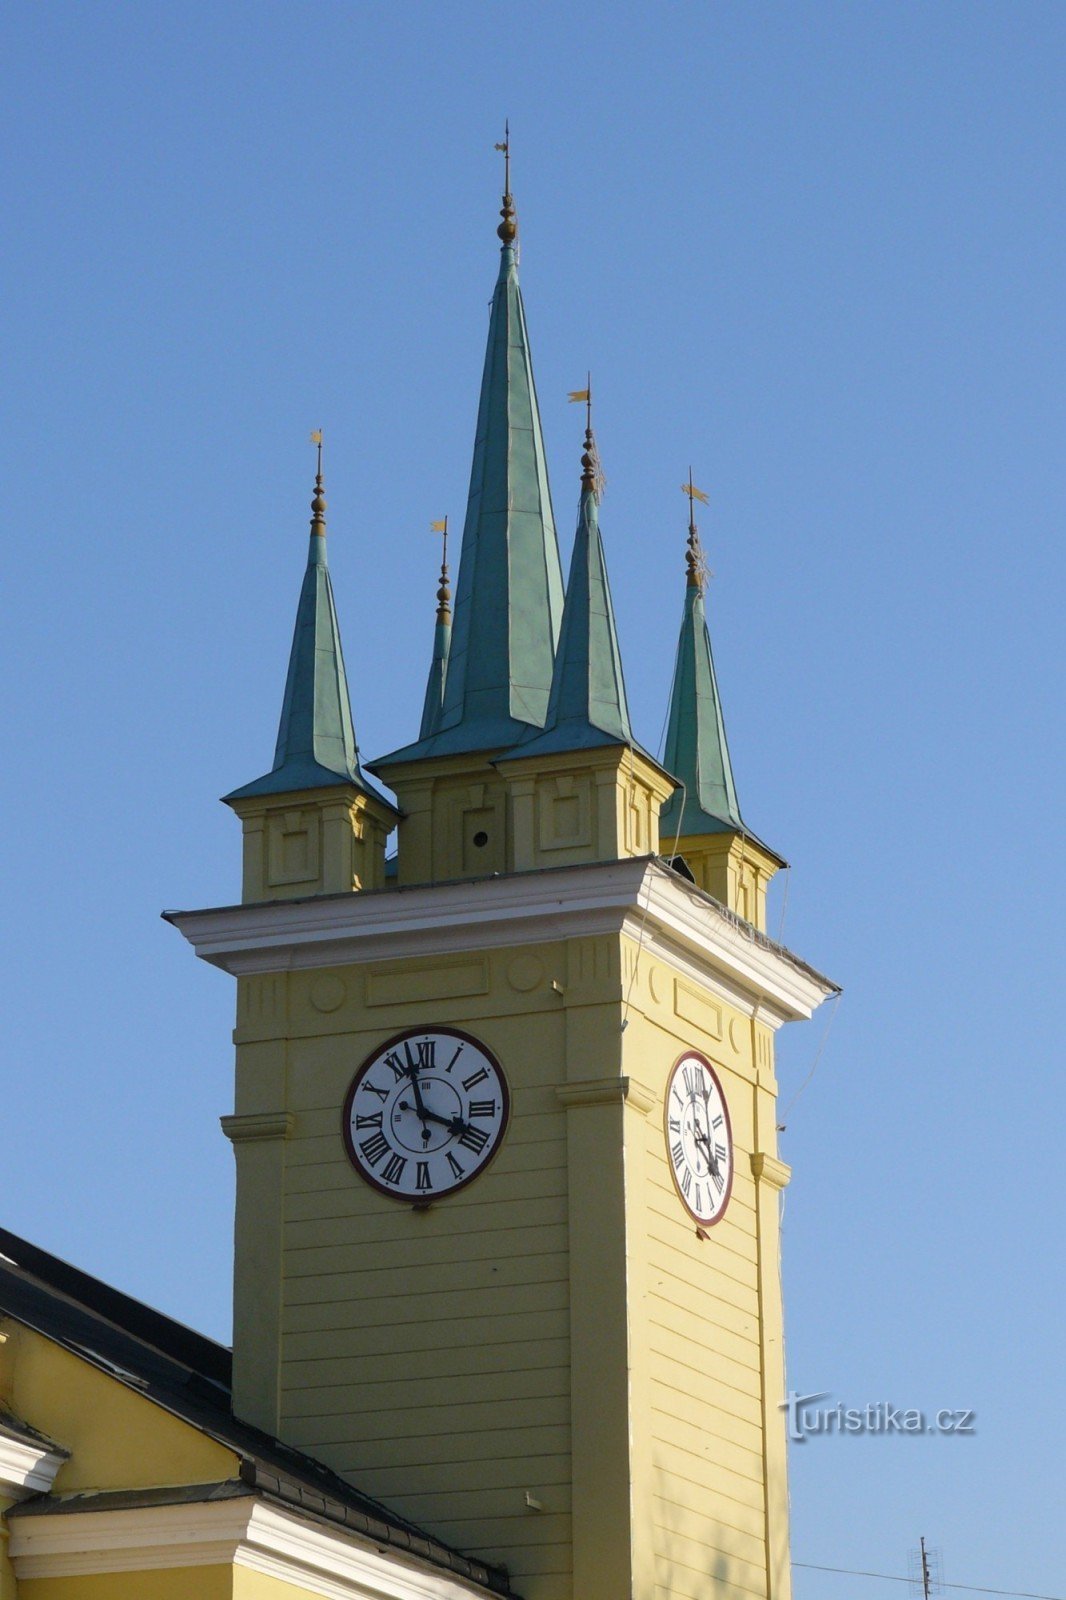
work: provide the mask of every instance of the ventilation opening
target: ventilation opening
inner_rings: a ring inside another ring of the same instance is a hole
[[[675,855],[668,859],[671,868],[683,877],[694,884],[696,880],[692,871],[684,857],[681,855]]]

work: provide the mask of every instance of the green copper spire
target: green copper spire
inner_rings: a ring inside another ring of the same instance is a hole
[[[662,810],[660,825],[664,849],[674,836],[725,832],[748,833],[741,817],[731,765],[704,606],[704,565],[691,505],[690,489],[690,523],[686,557],[687,581],[684,611],[677,653],[663,764],[682,784]]]
[[[443,536],[443,550],[440,582],[437,592],[437,607],[433,654],[424,703],[419,739],[427,739],[439,729],[450,650],[452,621],[451,598],[447,560],[447,516],[442,523],[433,525],[435,531],[440,531]]]
[[[321,439],[313,500],[308,561],[301,589],[273,765],[271,772],[224,797],[229,800],[347,783],[381,800],[362,775],[353,726],[336,609],[326,555],[325,502],[321,469]]]
[[[628,708],[619,646],[598,519],[597,454],[591,427],[586,428],[581,497],[558,651],[551,686],[544,733],[530,735],[508,754],[516,758],[616,744],[634,745]]]
[[[562,577],[524,309],[517,276],[513,203],[507,191],[498,233],[502,241],[500,268],[492,304],[457,582],[455,609],[439,730],[373,764],[510,747],[531,727],[544,726],[563,604]]]

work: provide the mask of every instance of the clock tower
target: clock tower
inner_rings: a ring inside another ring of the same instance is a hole
[[[564,591],[516,257],[513,204],[506,195],[453,617],[443,581],[420,737],[370,765],[395,805],[365,776],[356,745],[329,571],[320,475],[273,771],[227,796],[245,829],[242,904],[170,916],[201,956],[237,978],[236,1102],[222,1123],[237,1157],[233,1407],[238,1415],[312,1455],[447,1543],[509,1568],[515,1590],[530,1600],[635,1600],[739,1594],[789,1600],[789,1577],[778,1208],[788,1171],[776,1154],[774,1036],[781,1023],[808,1017],[835,986],[765,935],[765,882],[781,862],[741,821],[711,657],[694,522],[664,766],[642,748],[631,728],[599,519],[595,440],[587,430],[573,552]],[[386,836],[397,826],[397,857],[386,863]]]

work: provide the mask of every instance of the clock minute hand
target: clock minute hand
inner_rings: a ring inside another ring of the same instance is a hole
[[[411,1082],[415,1100],[415,1108],[420,1118],[424,1121],[429,1114],[426,1109],[422,1096],[418,1079],[418,1064],[410,1063],[408,1069],[408,1075]]]

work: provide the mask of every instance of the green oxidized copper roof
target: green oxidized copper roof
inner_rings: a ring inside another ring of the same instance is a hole
[[[531,727],[542,727],[546,716],[563,602],[562,577],[527,330],[513,243],[505,241],[492,305],[444,691],[438,730],[372,764],[511,746]]]
[[[662,810],[660,826],[664,846],[671,836],[729,831],[747,833],[739,808],[705,614],[694,529],[690,536],[689,575],[677,653],[663,764],[682,784]]]
[[[599,527],[597,494],[593,485],[594,446],[589,432],[586,437],[585,472],[561,630],[544,731],[528,735],[507,754],[514,759],[614,744],[634,745],[607,571]]]
[[[226,801],[346,783],[388,805],[366,781],[361,769],[353,725],[336,608],[327,560],[321,473],[316,480],[308,560],[300,595],[272,771],[225,796]]]

